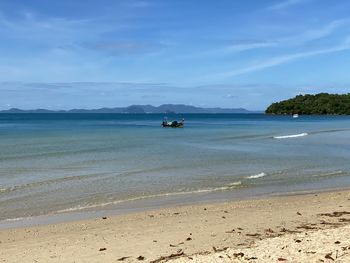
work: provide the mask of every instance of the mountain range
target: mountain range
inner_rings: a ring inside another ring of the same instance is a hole
[[[12,108],[8,110],[4,110],[0,111],[0,113],[112,113],[129,114],[168,113],[231,113],[253,113],[255,112],[240,108],[222,108],[218,107],[212,108],[204,108],[181,104],[164,104],[159,106],[145,105],[133,105],[126,107],[105,108],[93,109],[82,109],[60,110],[37,109],[31,110],[24,110],[16,108]]]

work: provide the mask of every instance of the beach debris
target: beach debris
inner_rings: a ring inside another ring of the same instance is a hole
[[[157,240],[153,240],[154,243],[159,242]]]
[[[298,226],[295,228],[300,229],[312,230],[319,229],[317,227],[305,224]]]
[[[327,259],[332,259],[330,260],[334,261],[334,258],[330,255],[332,255],[332,252],[331,252],[325,255],[326,260]]]
[[[350,246],[345,246],[347,247],[341,247],[343,251],[350,250]]]
[[[235,229],[233,229],[229,231],[224,232],[227,233],[231,233],[235,232]]]
[[[297,212],[297,215],[301,216],[302,214],[299,212]]]
[[[243,252],[239,252],[237,253],[233,253],[233,256],[236,257],[243,257],[244,255],[244,253]]]
[[[323,220],[319,223],[322,225],[330,225],[337,226],[342,224],[330,222],[327,222]]]
[[[345,215],[349,215],[350,213],[350,212],[346,211],[344,211],[336,212],[338,211],[331,213],[322,213],[317,215],[321,216],[334,217],[339,217]]]
[[[227,250],[229,247],[219,248],[214,247],[216,246],[211,247],[213,248],[214,252],[219,252]]]
[[[204,211],[207,211],[207,208],[204,208]]]
[[[118,259],[116,260],[118,261],[124,261],[124,260],[132,257],[128,256],[124,256],[126,257],[122,257]]]
[[[184,243],[185,242],[181,242],[177,244],[172,244],[168,245],[171,247],[178,247],[179,245],[183,245]]]
[[[191,241],[192,239],[193,238],[189,237],[185,240],[187,241]]]
[[[145,257],[140,255],[140,256],[137,257],[137,260],[141,261],[145,260]]]
[[[237,244],[237,246],[247,246],[247,244],[245,243],[241,243]]]
[[[224,216],[221,217],[224,219],[226,219],[226,217]]]
[[[274,233],[274,231],[270,228],[266,229],[265,228],[265,232],[270,233]]]
[[[99,251],[103,251],[107,250],[107,248],[100,248]]]
[[[242,231],[244,229],[239,227],[237,229]]]
[[[338,241],[333,242],[336,244],[340,244],[342,242]]]
[[[154,218],[154,215],[147,215],[151,218]]]
[[[297,243],[301,243],[302,241],[303,240],[296,239],[295,242]]]
[[[287,259],[280,257],[276,260],[281,261],[287,261]]]
[[[254,260],[258,259],[258,258],[254,256],[252,257],[246,258],[246,260]]]
[[[179,215],[180,213],[179,212],[175,212],[175,213],[172,214],[174,215]]]
[[[108,218],[104,216],[104,217],[101,218],[104,219],[104,220]]]
[[[252,234],[248,233],[247,232],[246,236],[254,237],[258,237],[262,235],[258,233],[256,233]]]
[[[179,250],[175,253],[172,254],[168,256],[162,256],[159,258],[152,261],[149,262],[151,263],[157,263],[166,261],[170,259],[179,258],[177,257],[185,256],[185,253],[181,249]]]

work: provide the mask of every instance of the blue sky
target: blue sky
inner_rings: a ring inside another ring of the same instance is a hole
[[[46,108],[57,109],[109,107],[142,104],[182,103],[206,107],[215,106],[261,110],[274,101],[284,99],[298,94],[323,92],[350,93],[350,0],[268,0],[264,1],[228,0],[213,1],[197,0],[64,0],[57,1],[39,0],[0,0],[0,109],[15,107],[27,109],[32,108]]]

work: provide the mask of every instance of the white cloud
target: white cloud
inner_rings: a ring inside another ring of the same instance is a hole
[[[230,52],[239,52],[247,50],[261,48],[272,47],[278,45],[278,43],[276,42],[268,42],[260,41],[262,42],[250,43],[242,44],[230,45],[224,48],[225,51]]]
[[[235,70],[219,74],[218,76],[226,77],[230,77],[265,69],[283,64],[301,59],[319,55],[341,51],[350,50],[350,42],[348,37],[344,42],[338,45],[328,48],[321,49],[317,50],[283,55],[271,58],[264,61],[260,62]]]
[[[301,3],[305,1],[306,0],[286,0],[284,1],[278,1],[278,3],[268,7],[267,9],[272,10],[282,10],[290,7]]]
[[[306,30],[302,33],[296,36],[289,37],[283,38],[279,40],[278,41],[284,44],[303,44],[307,42],[312,41],[326,37],[331,35],[337,30],[342,27],[348,26],[350,22],[350,19],[345,18],[347,19],[340,19],[332,21],[322,27],[315,29],[310,29]]]

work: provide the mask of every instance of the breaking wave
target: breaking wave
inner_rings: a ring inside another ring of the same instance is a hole
[[[255,179],[260,178],[265,176],[267,175],[263,172],[261,172],[261,173],[253,175],[247,176],[246,179]]]
[[[95,204],[81,205],[74,207],[69,208],[56,211],[55,213],[61,213],[79,211],[88,209],[99,208],[118,204],[132,201],[136,201],[146,199],[157,198],[161,197],[178,196],[191,194],[210,193],[210,192],[225,191],[232,189],[238,188],[242,185],[242,181],[236,181],[226,186],[213,188],[202,189],[190,191],[175,192],[169,193],[163,193],[143,196],[120,200],[117,200],[103,203]]]
[[[275,136],[272,138],[277,139],[285,139],[292,138],[303,137],[308,135],[308,133],[301,133],[299,134],[288,135],[280,136]]]

